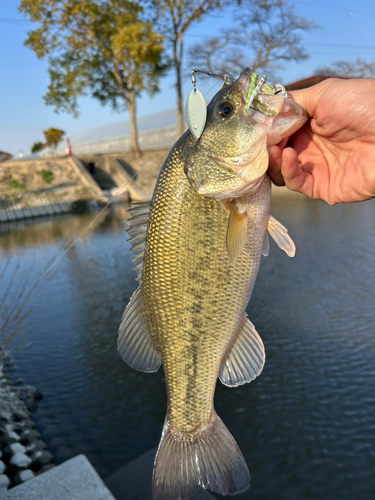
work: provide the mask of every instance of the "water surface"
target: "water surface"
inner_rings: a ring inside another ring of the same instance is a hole
[[[235,437],[244,453],[251,473],[251,489],[239,498],[257,500],[328,499],[375,499],[375,200],[363,203],[330,207],[322,202],[281,198],[273,202],[272,214],[286,226],[297,247],[296,258],[290,259],[271,242],[270,256],[263,259],[254,292],[247,311],[264,341],[267,357],[263,374],[253,383],[231,389],[218,384],[215,399],[216,410]],[[106,211],[82,238],[39,283],[30,300],[31,310],[26,319],[28,333],[24,349],[14,354],[18,368],[16,376],[37,387],[44,395],[34,416],[39,431],[59,463],[81,453],[86,454],[103,478],[158,444],[165,414],[166,400],[162,369],[157,374],[144,374],[131,369],[121,359],[116,350],[116,334],[122,312],[137,284],[122,221],[127,217],[125,207],[118,206]],[[32,283],[46,270],[51,260],[65,250],[92,220],[95,214],[89,213],[0,227],[0,249],[2,260],[11,259],[1,287],[25,274]]]

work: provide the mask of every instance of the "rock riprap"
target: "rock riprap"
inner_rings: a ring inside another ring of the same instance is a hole
[[[47,451],[45,443],[41,439],[41,435],[36,429],[29,410],[41,396],[35,389],[29,386],[16,387],[5,372],[4,364],[0,359],[0,494],[11,487],[27,481],[40,474],[54,467],[52,454]]]

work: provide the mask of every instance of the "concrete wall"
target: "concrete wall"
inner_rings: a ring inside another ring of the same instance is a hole
[[[76,157],[66,157],[28,160],[7,162],[0,165],[0,221],[5,221],[69,211],[79,202],[86,202],[96,201],[100,203],[107,203],[112,195],[122,194],[122,200],[146,201],[150,199],[152,191],[137,184],[135,171],[127,163],[112,157],[98,156],[92,157],[92,162],[98,166],[98,170],[109,180],[111,186],[116,188],[117,192],[104,192],[93,176],[89,173],[86,162]]]

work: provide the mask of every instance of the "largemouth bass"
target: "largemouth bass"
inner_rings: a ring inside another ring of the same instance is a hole
[[[163,362],[168,399],[167,414],[155,462],[153,478],[153,500],[185,500],[201,487],[227,496],[245,491],[249,486],[250,477],[246,463],[236,442],[214,410],[213,400],[217,377],[228,387],[252,381],[262,370],[265,359],[263,343],[245,312],[255,281],[262,253],[268,253],[266,229],[289,255],[294,255],[294,246],[285,228],[269,215],[271,184],[267,173],[268,163],[267,144],[275,144],[299,128],[306,120],[306,115],[301,107],[280,95],[274,95],[267,87],[261,88],[249,110],[245,109],[252,73],[247,68],[234,83],[224,85],[207,107],[207,121],[201,137],[197,140],[188,130],[177,142],[162,165],[151,203],[134,205],[128,229],[140,284],[125,310],[119,331],[118,348],[123,359],[132,367],[147,372],[157,371]]]

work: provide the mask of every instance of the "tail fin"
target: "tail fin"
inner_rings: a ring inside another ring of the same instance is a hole
[[[186,500],[201,487],[223,495],[232,495],[244,492],[250,486],[250,475],[244,458],[236,442],[222,421],[215,412],[214,418],[208,427],[191,442],[185,439],[165,422],[161,439],[155,461],[153,477],[153,500]]]

